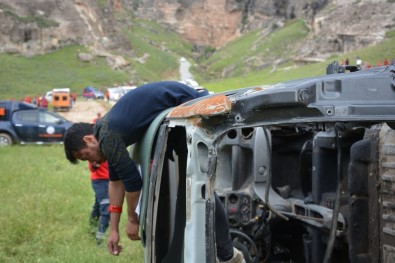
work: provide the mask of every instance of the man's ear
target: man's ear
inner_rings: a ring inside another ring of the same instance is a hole
[[[97,141],[94,135],[85,135],[83,138],[83,140],[86,144],[91,143],[96,143]]]

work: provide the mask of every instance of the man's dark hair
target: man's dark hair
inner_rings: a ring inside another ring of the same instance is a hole
[[[78,160],[73,156],[73,152],[79,151],[79,150],[83,149],[86,145],[83,139],[84,136],[93,134],[94,133],[93,124],[80,122],[81,123],[76,123],[71,126],[67,131],[64,138],[64,148],[66,156],[66,157],[70,162],[74,164],[78,163]]]

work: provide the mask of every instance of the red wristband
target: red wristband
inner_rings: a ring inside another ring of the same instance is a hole
[[[109,205],[108,211],[111,213],[112,212],[118,213],[122,213],[122,206]]]

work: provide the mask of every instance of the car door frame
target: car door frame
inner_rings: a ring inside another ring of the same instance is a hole
[[[39,112],[36,110],[21,110],[19,111],[15,111],[12,116],[12,122],[14,126],[15,132],[22,144],[23,143],[30,143],[38,141],[39,137],[39,127],[37,123],[38,123],[39,119]],[[22,115],[27,113],[31,113],[29,114],[35,115],[35,120],[22,121],[24,120],[22,118],[21,120]]]

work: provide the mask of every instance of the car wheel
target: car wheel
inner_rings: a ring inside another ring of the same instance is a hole
[[[8,146],[12,145],[13,142],[11,136],[7,135],[9,134],[4,133],[0,133],[0,147],[3,146]]]

